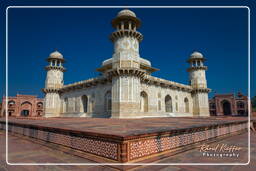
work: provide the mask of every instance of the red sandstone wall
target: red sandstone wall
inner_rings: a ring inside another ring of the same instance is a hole
[[[245,96],[240,93],[238,93],[239,98],[238,96],[237,98],[234,94],[217,94],[211,99],[209,99],[209,107],[211,103],[214,103],[216,107],[215,109],[211,109],[210,107],[210,114],[212,110],[213,111],[215,112],[217,116],[223,116],[224,114],[222,103],[224,101],[226,101],[230,103],[232,116],[235,116],[240,114],[237,112],[243,110],[245,114],[248,113],[248,100],[247,96]],[[244,103],[244,108],[238,108],[237,103],[239,101]],[[213,114],[212,116],[214,116]]]
[[[7,114],[10,116],[16,117],[20,117],[22,114],[23,113],[28,114],[29,117],[38,117],[42,116],[43,112],[43,108],[44,102],[43,104],[43,99],[39,98],[35,97],[37,96],[27,95],[16,95],[16,97],[8,97],[8,108],[7,110],[6,107],[6,97],[3,97],[2,102],[2,109],[0,115],[1,116],[5,116],[6,112],[8,109]]]
[[[256,111],[252,111],[251,113],[251,117],[256,117]]]

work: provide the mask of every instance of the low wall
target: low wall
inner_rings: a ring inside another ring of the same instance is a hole
[[[230,124],[217,126],[215,127],[211,127],[199,128],[177,131],[169,134],[156,136],[152,137],[148,137],[144,139],[129,141],[127,145],[128,145],[129,150],[128,160],[132,160],[147,156],[154,154],[159,153],[166,151],[184,146],[217,137],[232,133],[246,129],[247,129],[248,125],[248,123],[239,123],[237,124]]]
[[[162,153],[192,144],[200,142],[221,136],[226,135],[248,129],[248,121],[240,121],[218,124],[214,124],[206,126],[170,130],[163,132],[158,132],[147,134],[135,135],[131,135],[123,137],[106,135],[103,134],[91,133],[80,131],[47,127],[29,124],[19,123],[13,123],[9,121],[8,128],[9,132],[15,133],[41,140],[61,145],[85,152],[94,155],[112,162],[120,162],[120,163],[137,161],[141,159],[149,158],[153,156],[161,155]],[[6,129],[5,121],[0,121],[0,129]]]

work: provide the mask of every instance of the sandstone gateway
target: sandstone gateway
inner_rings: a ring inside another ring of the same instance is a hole
[[[139,53],[139,43],[143,40],[143,35],[137,31],[141,24],[140,20],[136,17],[135,13],[129,10],[123,10],[118,13],[117,17],[112,20],[112,25],[116,30],[111,34],[110,38],[114,45],[114,50],[112,58],[103,61],[102,66],[96,70],[102,72],[101,76],[67,85],[63,85],[64,79],[63,74],[65,70],[63,64],[65,61],[62,54],[56,51],[50,54],[47,60],[50,64],[46,66],[47,74],[44,91],[45,95],[45,117],[78,117],[131,118],[154,117],[183,116],[209,116],[208,94],[210,90],[207,87],[205,72],[207,68],[204,64],[205,59],[201,53],[197,52],[192,53],[187,62],[191,65],[188,69],[189,75],[189,85],[186,85],[166,80],[150,75],[158,69],[151,66],[150,61],[142,58]]]

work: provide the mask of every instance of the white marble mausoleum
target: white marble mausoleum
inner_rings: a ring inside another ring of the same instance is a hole
[[[193,52],[188,59],[189,67],[187,70],[189,74],[189,83],[186,85],[152,76],[151,74],[159,70],[151,66],[151,62],[141,57],[139,51],[139,43],[143,40],[143,35],[137,31],[142,23],[132,11],[126,9],[119,12],[116,17],[112,20],[112,25],[115,31],[109,36],[114,45],[114,50],[112,58],[103,61],[101,67],[96,70],[102,74],[98,77],[81,81],[72,84],[64,85],[64,74],[65,68],[62,66],[65,61],[63,55],[57,51],[51,53],[47,60],[50,64],[46,67],[47,75],[43,91],[45,94],[44,117],[83,117],[126,118],[159,117],[182,116],[209,116],[208,95],[210,90],[207,86],[207,82],[205,72],[207,68],[204,64],[205,59],[201,53],[197,52]]]

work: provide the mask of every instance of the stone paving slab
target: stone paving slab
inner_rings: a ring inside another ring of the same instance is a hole
[[[226,163],[228,162],[233,163],[240,162],[238,163],[244,162],[245,164],[248,160],[248,133],[244,133],[242,134],[230,137],[220,141],[213,143],[209,145],[213,147],[219,144],[226,144],[230,146],[233,145],[238,146],[242,148],[239,152],[239,158],[230,157],[220,158],[212,157],[208,157],[202,156],[199,150],[200,147],[173,156],[160,160],[157,161],[157,163],[166,163],[181,162],[185,163],[187,162],[198,163],[202,163],[206,162],[211,163],[217,162],[215,163]],[[251,159],[250,164],[246,165],[232,165],[230,166],[226,165],[220,166],[222,165],[208,166],[210,165],[202,166],[197,165],[193,166],[184,166],[186,165],[180,166],[182,165],[174,166],[143,166],[139,168],[137,168],[132,170],[141,171],[155,170],[162,171],[170,171],[174,170],[182,171],[180,170],[199,171],[206,171],[204,170],[211,171],[247,171],[255,171],[256,169],[256,132],[251,132],[251,137],[250,135],[251,141]]]
[[[39,144],[35,143],[24,138],[24,139],[17,136],[9,135],[9,162],[12,163],[93,163],[92,161],[76,156],[65,153],[61,151],[55,150]],[[15,166],[7,165],[5,161],[5,132],[0,130],[0,171],[26,171],[51,170],[55,171],[68,170],[85,170],[83,169],[90,170],[102,170],[111,171],[116,169],[113,169],[101,166],[70,166],[66,165],[62,166]]]
[[[33,142],[10,134],[9,137],[9,161],[12,162],[79,162],[93,162],[86,159],[75,156],[58,151]],[[241,157],[239,159],[231,158],[219,159],[207,157],[203,157],[199,152],[198,148],[191,150],[172,156],[157,161],[157,163],[187,162],[228,162],[247,161],[247,149],[248,151],[247,143],[248,133],[244,133],[239,135],[233,136],[217,142],[210,144],[212,146],[216,146],[217,144],[221,144],[236,145],[242,147],[240,154]],[[129,170],[138,171],[156,171],[154,170],[163,171],[187,171],[185,170],[194,171],[199,171],[203,170],[212,171],[230,171],[228,170],[237,171],[252,171],[256,170],[256,133],[251,131],[251,163],[247,166],[223,166],[219,165],[213,166],[183,166],[179,165],[175,166],[140,166]],[[5,135],[4,131],[0,131],[0,171],[32,171],[36,170],[43,171],[48,170],[46,171],[77,170],[99,171],[103,170],[108,171],[117,170],[109,167],[95,166],[10,166],[5,163]]]
[[[87,153],[91,155],[95,155],[108,161],[124,163],[133,161],[134,162],[139,162],[137,160],[154,159],[157,154],[156,160],[167,156],[167,152],[173,154],[182,150],[187,150],[198,143],[218,137],[224,136],[248,129],[247,128],[247,118],[243,117],[189,117],[175,118],[154,118],[132,119],[110,119],[88,118],[9,118],[9,125],[10,131],[21,135],[25,135],[42,141],[49,142],[67,147]],[[2,117],[1,123],[1,127],[3,130],[5,126],[5,122]]]
[[[177,130],[190,128],[201,127],[212,125],[215,125],[227,123],[247,121],[249,119],[245,117],[167,117],[163,118],[152,118],[130,119],[116,119],[112,118],[108,119],[96,118],[50,118],[28,119],[30,118],[23,119],[13,118],[9,118],[9,121],[13,123],[17,123],[29,125],[33,125],[52,128],[56,128],[65,130],[80,131],[89,133],[94,134],[98,134],[114,136],[121,137],[134,136],[144,134],[151,134],[156,133],[167,132],[173,130]],[[0,118],[0,122],[6,121],[5,118]]]

